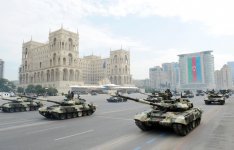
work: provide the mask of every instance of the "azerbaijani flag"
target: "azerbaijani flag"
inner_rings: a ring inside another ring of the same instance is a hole
[[[201,68],[200,57],[191,57],[189,58],[188,59],[188,81],[191,82],[200,82],[202,81],[201,72]]]

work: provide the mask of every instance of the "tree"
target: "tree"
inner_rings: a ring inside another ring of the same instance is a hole
[[[2,78],[0,80],[0,92],[7,92],[14,91],[15,87],[16,87],[13,82],[10,82],[9,80]]]
[[[57,95],[58,92],[56,88],[49,87],[47,90],[47,94],[50,96],[53,96]]]
[[[36,85],[35,88],[35,92],[39,95],[41,95],[45,93],[45,88],[44,88],[40,85]]]
[[[24,93],[24,88],[22,87],[18,87],[17,90],[18,93]]]
[[[26,89],[25,90],[26,93],[35,93],[35,86],[33,85],[28,85]]]

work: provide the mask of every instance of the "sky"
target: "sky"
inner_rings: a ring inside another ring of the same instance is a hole
[[[1,3],[0,8],[0,59],[5,60],[5,69],[4,77],[10,80],[18,80],[18,72],[21,62],[22,43],[29,41],[32,36],[33,41],[44,42],[48,42],[48,37],[49,31],[55,31],[59,29],[63,26],[63,28],[74,32],[78,31],[80,40],[79,51],[81,57],[92,54],[98,55],[104,58],[109,57],[110,50],[116,50],[122,48],[130,51],[131,73],[134,79],[144,79],[149,77],[149,67],[159,66],[163,63],[168,62],[178,62],[178,54],[197,52],[208,50],[213,50],[215,65],[215,69],[219,69],[229,61],[234,61],[234,8],[234,0],[134,0],[19,0],[8,0]]]

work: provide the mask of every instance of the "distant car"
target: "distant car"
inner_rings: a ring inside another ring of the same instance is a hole
[[[204,96],[205,95],[203,91],[201,90],[197,90],[196,92],[196,96]]]
[[[97,95],[97,92],[91,92],[90,94],[94,96],[95,95]]]
[[[107,99],[108,102],[126,102],[128,100],[120,97],[113,96]]]

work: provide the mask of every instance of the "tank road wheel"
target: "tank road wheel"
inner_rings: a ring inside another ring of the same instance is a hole
[[[64,114],[59,114],[59,119],[62,120],[66,119],[66,115]]]
[[[19,107],[16,107],[15,110],[15,112],[19,112],[20,111]]]
[[[34,106],[34,110],[38,110],[39,107],[38,106]]]
[[[185,125],[179,124],[173,124],[173,129],[175,133],[181,136],[183,136],[187,135],[189,131],[189,127]]]
[[[82,112],[83,111],[80,111],[77,113],[79,118],[80,117],[83,115]]]
[[[30,108],[28,107],[26,107],[26,111],[30,111]]]
[[[196,122],[196,126],[198,126],[200,124],[201,118],[198,118],[194,121]]]
[[[87,115],[87,111],[83,111],[82,113],[84,117],[85,116]]]
[[[20,109],[21,112],[24,112],[25,110],[24,106],[23,108],[22,106]]]
[[[30,111],[34,111],[34,107],[32,105],[30,108]]]
[[[72,118],[72,114],[70,113],[67,114],[67,119],[71,119]]]
[[[225,103],[225,101],[220,101],[220,105],[224,105]]]
[[[142,122],[138,120],[135,120],[135,124],[143,131],[147,131],[151,129],[151,127]]]
[[[196,123],[194,119],[193,122],[190,124],[192,124],[192,128],[195,128],[196,127]]]
[[[73,118],[77,118],[78,117],[78,113],[76,112],[75,111],[72,115]]]
[[[14,108],[9,108],[9,112],[11,113],[15,111]]]
[[[92,111],[90,110],[86,112],[88,113],[87,114],[88,116],[92,115]]]

